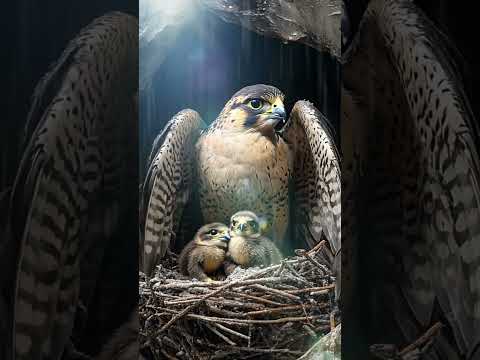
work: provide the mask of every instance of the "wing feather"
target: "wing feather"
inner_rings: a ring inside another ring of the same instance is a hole
[[[26,145],[11,195],[9,227],[9,245],[2,247],[2,259],[13,259],[14,265],[4,270],[8,273],[13,272],[15,281],[6,285],[8,293],[15,294],[9,301],[11,308],[9,321],[13,333],[7,358],[26,359],[58,359],[63,355],[72,334],[75,314],[79,301],[81,288],[80,273],[85,260],[82,256],[89,245],[84,219],[89,211],[90,200],[107,197],[113,193],[117,182],[126,177],[119,174],[112,157],[116,153],[123,154],[117,131],[126,134],[128,116],[132,115],[129,107],[137,86],[138,53],[137,48],[138,21],[131,16],[119,13],[110,13],[93,21],[72,40],[59,60],[37,86],[26,128]]]
[[[298,236],[305,241],[308,246],[312,247],[324,238],[328,241],[334,255],[340,249],[341,241],[340,174],[340,158],[334,140],[333,134],[327,119],[310,103],[306,101],[299,101],[294,106],[287,126],[283,132],[283,136],[293,151],[295,212],[294,225]]]
[[[181,218],[181,214],[192,194],[194,171],[193,163],[195,144],[200,134],[200,130],[203,126],[203,122],[199,114],[192,110],[183,110],[174,116],[167,124],[163,131],[155,140],[150,158],[151,160],[143,187],[140,220],[142,236],[143,262],[143,269],[146,274],[150,275],[160,259],[164,256],[172,241],[173,236],[177,233]]]
[[[468,355],[478,344],[480,337],[480,282],[478,276],[480,260],[480,170],[478,152],[478,128],[474,118],[452,55],[456,51],[449,41],[417,7],[413,1],[376,0],[370,2],[355,39],[345,55],[343,71],[344,90],[342,140],[349,139],[351,143],[344,147],[345,167],[353,171],[346,175],[352,186],[358,188],[345,192],[358,198],[349,200],[357,204],[356,215],[361,221],[363,230],[351,238],[367,248],[372,269],[386,269],[385,273],[380,276],[383,292],[376,295],[380,299],[386,294],[386,307],[398,314],[395,320],[409,343],[438,317],[449,325],[454,335],[452,341],[462,356]],[[405,319],[406,309],[395,309],[393,304],[402,302],[388,300],[403,295],[413,315],[413,321]],[[354,185],[355,171],[360,178]],[[417,323],[416,330],[406,323]],[[440,315],[434,310],[439,303]],[[368,194],[363,200],[359,194]]]

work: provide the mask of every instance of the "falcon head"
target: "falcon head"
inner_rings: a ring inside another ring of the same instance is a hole
[[[267,222],[263,218],[259,217],[254,213],[250,211],[239,211],[232,216],[230,222],[230,231],[232,235],[254,238],[260,237],[267,227]]]
[[[219,223],[212,223],[203,226],[198,230],[195,237],[195,241],[196,245],[203,246],[218,247],[224,249],[228,248],[228,241],[230,240],[229,229],[225,224]]]
[[[286,120],[286,114],[283,102],[284,96],[282,92],[273,86],[258,84],[259,85],[248,86],[243,88],[233,95],[233,96],[227,103],[223,109],[218,119],[219,124],[221,128],[244,131],[257,131],[266,136],[273,136],[276,127],[284,124]]]

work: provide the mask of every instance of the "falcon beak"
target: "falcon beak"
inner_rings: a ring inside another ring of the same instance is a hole
[[[239,225],[240,230],[243,231],[245,228],[246,224],[243,223]]]
[[[274,113],[275,117],[279,117],[284,121],[286,117],[286,113],[285,109],[283,105],[275,107],[275,104],[272,113],[273,115]]]
[[[272,127],[276,127],[277,124],[281,123],[282,126],[285,122],[286,118],[286,113],[284,105],[281,99],[279,97],[271,106],[269,110],[266,114],[267,114],[268,118],[267,117],[266,123],[272,126]]]

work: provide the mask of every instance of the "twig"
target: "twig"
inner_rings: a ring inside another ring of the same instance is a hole
[[[263,278],[259,279],[255,279],[239,280],[228,283],[222,286],[218,289],[209,294],[206,295],[191,305],[186,308],[180,313],[175,316],[166,324],[159,330],[162,332],[169,328],[173,323],[185,315],[192,310],[201,303],[207,299],[221,292],[226,289],[230,288],[234,286],[239,286],[253,284],[260,282],[272,282],[282,280],[278,278]],[[251,275],[248,277],[252,277],[256,275]]]
[[[208,324],[205,325],[205,326],[214,333],[221,338],[230,345],[234,346],[237,344],[228,338],[228,337],[221,333],[210,325]]]
[[[295,290],[286,290],[288,293],[293,294],[299,294],[307,292],[314,292],[318,291],[331,290],[335,288],[335,285],[333,284],[331,285],[330,285],[319,287],[313,287]]]
[[[301,301],[301,298],[297,296],[287,292],[280,290],[272,288],[267,287],[259,284],[256,284],[253,286],[257,289],[259,289],[266,292],[270,292],[289,299],[297,301]]]
[[[285,311],[296,310],[301,310],[304,308],[310,308],[317,307],[317,305],[313,305],[309,304],[310,305],[297,305],[285,306],[274,308],[256,311],[247,312],[245,316],[252,316],[265,315],[277,313],[281,313]]]
[[[217,345],[211,344],[209,345],[213,347],[220,349],[227,349],[239,351],[250,352],[265,353],[269,353],[273,354],[276,353],[280,353],[296,355],[302,355],[302,352],[290,350],[291,349],[265,349],[249,347],[237,347],[239,346],[231,347],[222,347]]]
[[[240,297],[256,301],[262,303],[270,305],[279,306],[283,305],[282,303],[276,302],[263,298],[248,294],[237,292],[233,292],[235,295]]]
[[[224,331],[236,336],[244,339],[250,341],[250,336],[245,335],[239,332],[235,331],[220,324],[215,324],[215,326]]]
[[[308,254],[313,256],[315,254],[326,244],[326,241],[324,240],[322,240],[311,249],[308,252]]]
[[[326,266],[319,263],[311,257],[309,253],[307,251],[303,250],[297,250],[297,254],[301,256],[303,256],[314,265],[318,268],[324,272],[324,274],[328,273],[328,269]]]
[[[432,326],[421,336],[411,344],[407,346],[402,350],[400,351],[398,355],[402,356],[410,352],[419,347],[430,340],[432,338],[437,335],[437,334],[441,329],[444,325],[440,322],[437,322]]]

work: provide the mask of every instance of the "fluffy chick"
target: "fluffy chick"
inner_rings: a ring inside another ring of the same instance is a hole
[[[228,242],[230,239],[228,227],[224,224],[220,223],[211,223],[200,228],[192,241],[188,243],[182,251],[178,260],[180,270],[183,274],[202,281],[213,281],[208,275],[213,273],[221,267],[225,259],[225,255],[228,247]]]
[[[231,238],[229,242],[227,255],[235,263],[244,267],[248,267],[275,264],[281,262],[282,256],[279,250],[270,239],[262,235],[262,230],[266,225],[265,221],[260,218],[254,213],[250,211],[241,211],[236,213],[231,217],[230,226],[230,234]]]

